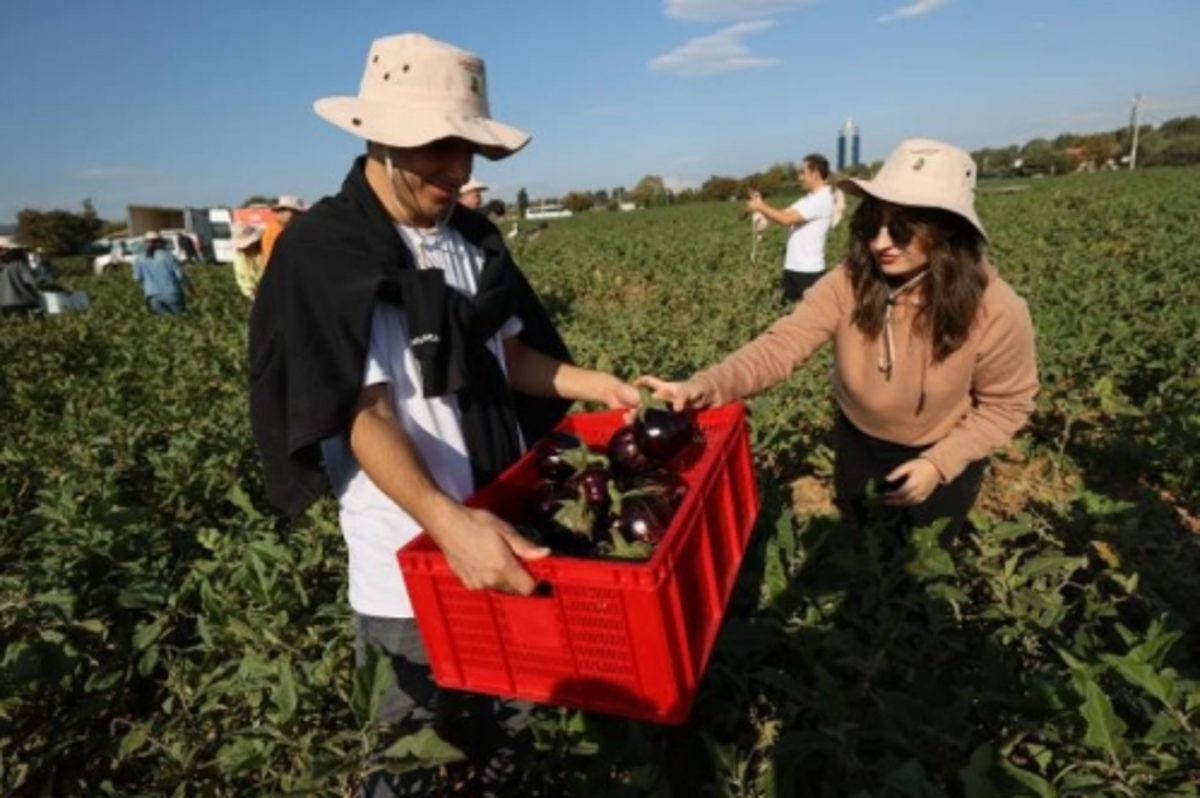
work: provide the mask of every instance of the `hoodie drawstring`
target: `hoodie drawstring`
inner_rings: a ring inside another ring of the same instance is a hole
[[[929,274],[928,270],[921,273],[894,290],[889,287],[884,321],[883,340],[881,344],[880,358],[878,364],[879,371],[885,374],[885,379],[890,380],[895,362],[895,348],[893,322],[893,309],[899,296],[910,289]]]

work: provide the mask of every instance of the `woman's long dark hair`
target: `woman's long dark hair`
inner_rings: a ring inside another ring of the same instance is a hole
[[[851,220],[849,253],[847,264],[856,302],[852,323],[873,339],[882,333],[890,286],[871,253],[869,243],[885,223],[906,231],[928,251],[929,275],[912,289],[921,296],[920,308],[914,321],[915,329],[930,338],[933,346],[933,362],[941,362],[963,345],[974,323],[988,280],[983,258],[984,239],[976,228],[957,214],[939,209],[891,205],[869,196],[861,201]]]

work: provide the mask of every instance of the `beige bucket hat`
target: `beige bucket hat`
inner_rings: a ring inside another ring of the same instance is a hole
[[[291,210],[302,214],[308,210],[308,206],[306,202],[298,196],[294,195],[280,195],[277,200],[272,206],[272,210]]]
[[[251,246],[261,240],[264,232],[262,228],[257,226],[243,223],[239,223],[234,226],[232,230],[232,242],[235,248],[240,250]]]
[[[485,184],[472,177],[468,182],[461,187],[459,191],[460,195],[476,191],[482,192],[488,190],[489,187]]]
[[[967,152],[957,147],[933,139],[916,138],[903,141],[894,149],[872,180],[850,178],[839,181],[838,188],[848,193],[860,196],[868,195],[889,203],[946,210],[965,219],[973,225],[986,240],[987,234],[975,210],[976,164]]]
[[[314,112],[331,123],[363,139],[401,148],[419,147],[442,138],[459,137],[476,145],[480,154],[492,160],[503,159],[524,147],[530,139],[528,134],[490,118],[484,61],[478,56],[415,32],[376,39],[370,48],[358,95],[323,98],[314,102]]]

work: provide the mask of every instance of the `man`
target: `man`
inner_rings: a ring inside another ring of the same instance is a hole
[[[827,183],[830,172],[827,159],[818,153],[804,156],[798,175],[801,186],[806,189],[807,194],[787,208],[777,209],[766,203],[759,192],[752,191],[746,205],[747,212],[760,214],[768,220],[790,228],[782,284],[785,302],[793,303],[801,299],[805,290],[818,280],[825,270],[825,242],[834,217],[835,203],[833,188]]]
[[[277,239],[282,232],[296,216],[307,211],[308,205],[300,197],[292,195],[281,195],[272,207],[274,218],[267,226],[262,239],[262,257],[264,264],[268,260]]]
[[[495,161],[524,148],[530,136],[490,117],[484,63],[478,56],[418,34],[403,34],[373,42],[358,96],[326,98],[314,104],[318,116],[366,141],[366,153],[354,162],[339,194],[323,199],[290,225],[264,274],[250,318],[251,423],[264,464],[269,500],[296,515],[331,486],[340,503],[340,522],[349,552],[349,587],[360,664],[369,645],[389,654],[395,675],[380,719],[396,723],[423,723],[438,709],[424,696],[432,692],[427,662],[394,554],[423,529],[441,546],[452,569],[467,587],[529,595],[536,585],[520,561],[547,555],[491,512],[466,507],[461,500],[492,479],[561,419],[573,399],[618,408],[637,406],[638,391],[611,374],[575,367],[540,301],[512,260],[495,225],[457,205],[477,153]]]
[[[37,276],[30,267],[26,251],[15,240],[8,236],[0,236],[0,314],[11,315],[35,312],[41,309],[38,280]]]
[[[472,210],[480,211],[483,202],[482,197],[483,192],[489,187],[472,177],[459,191],[459,202],[466,207]]]

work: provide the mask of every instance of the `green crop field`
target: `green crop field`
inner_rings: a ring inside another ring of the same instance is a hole
[[[1200,169],[1190,168],[1032,180],[1023,191],[980,196],[996,268],[1028,299],[1037,329],[1043,387],[1031,426],[995,460],[968,539],[944,550],[930,531],[901,543],[878,531],[843,529],[830,503],[828,355],[819,356],[785,384],[748,402],[764,509],[689,723],[676,729],[544,707],[533,720],[543,756],[525,772],[526,795],[937,796],[1198,795],[1200,784]],[[247,414],[246,327],[249,310],[226,267],[192,267],[198,292],[185,319],[150,317],[130,279],[92,277],[79,265],[62,280],[91,297],[88,313],[0,323],[0,795],[349,795],[378,750],[400,768],[449,754],[426,737],[401,738],[369,724],[373,672],[354,670],[343,575],[345,554],[331,500],[292,525],[278,519],[265,502]],[[745,342],[781,312],[777,286],[784,239],[775,229],[750,263],[749,230],[733,204],[707,204],[564,219],[514,250],[582,361],[627,375],[684,376]],[[831,255],[844,249],[844,224],[830,242]],[[447,777],[443,793],[472,794]]]

